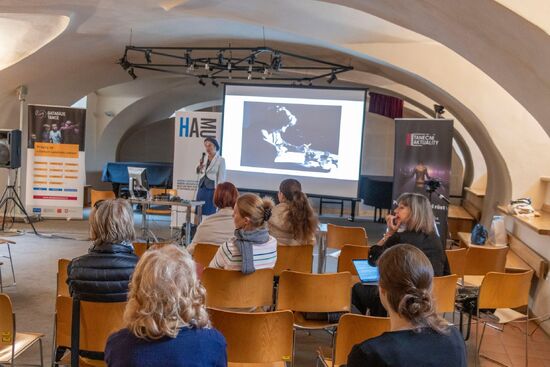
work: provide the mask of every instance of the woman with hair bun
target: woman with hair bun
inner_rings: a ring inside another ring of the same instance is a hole
[[[275,238],[269,235],[266,225],[271,216],[272,209],[274,205],[271,199],[265,198],[261,198],[254,194],[246,194],[239,197],[236,202],[233,216],[235,227],[234,237],[222,244],[209,265],[211,267],[232,270],[239,270],[244,274],[248,274],[253,273],[256,269],[269,268],[273,268],[275,264],[277,256],[277,242]]]
[[[306,195],[302,191],[300,182],[294,179],[286,179],[281,182],[278,194],[279,203],[273,210],[272,216],[268,223],[270,234],[278,240],[279,244],[292,246],[297,245],[314,244],[318,223],[317,219]]]
[[[378,262],[380,275],[379,286],[380,298],[390,317],[391,331],[363,342],[354,346],[348,357],[347,367],[373,366],[428,366],[467,367],[466,349],[463,338],[458,330],[436,314],[434,301],[431,294],[433,274],[432,264],[423,252],[415,246],[401,244],[392,247],[383,253]]]

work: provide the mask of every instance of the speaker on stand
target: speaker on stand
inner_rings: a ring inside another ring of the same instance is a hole
[[[38,235],[38,233],[27,212],[17,192],[16,188],[17,174],[16,174],[13,184],[11,181],[11,170],[16,170],[21,167],[21,130],[0,129],[0,169],[8,169],[8,180],[7,185],[0,198],[0,211],[3,215],[0,230],[0,234],[6,233],[5,227],[9,204],[11,202],[24,214],[29,224],[31,224],[34,233]]]

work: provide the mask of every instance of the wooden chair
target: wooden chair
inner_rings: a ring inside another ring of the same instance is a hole
[[[61,296],[70,297],[69,288],[67,283],[68,275],[68,266],[71,260],[65,259],[58,259],[57,282],[57,288],[56,295]]]
[[[72,310],[72,298],[65,296],[59,294],[56,298],[56,306],[54,318],[54,326],[52,342],[53,349],[52,350],[52,366],[60,364],[64,365],[69,364],[69,360],[60,357],[58,361],[56,357],[59,350],[59,355],[65,349],[70,351],[71,345],[71,328],[72,320],[71,322]]]
[[[367,235],[365,230],[363,227],[359,227],[339,226],[331,224],[327,224],[327,231],[326,240],[327,248],[341,249],[344,245],[348,244],[360,246],[367,246]]]
[[[505,272],[506,257],[509,249],[507,246],[497,247],[470,246],[467,251],[464,271],[464,275],[479,275],[483,276],[490,272]]]
[[[9,245],[16,244],[16,242],[8,239],[0,238],[0,245],[4,244],[7,246],[8,254],[7,256],[0,256],[9,259],[13,280],[13,285],[15,285],[16,284],[15,273],[14,269],[13,260],[11,252],[11,246]]]
[[[8,365],[15,366],[15,359],[30,348],[33,345],[38,342],[40,350],[40,366],[43,366],[43,353],[42,340],[43,334],[26,332],[22,333],[17,332],[16,325],[16,316],[15,316],[10,298],[5,294],[0,294],[0,365]]]
[[[220,246],[214,244],[198,243],[195,247],[192,256],[195,262],[200,263],[203,267],[207,268],[217,252]]]
[[[319,352],[318,359],[321,364],[327,367],[338,367],[347,363],[348,356],[354,345],[358,344],[364,341],[378,336],[385,332],[390,331],[390,318],[359,315],[350,313],[341,316],[335,336],[335,343],[333,343],[332,358],[326,358]]]
[[[480,352],[484,334],[487,323],[494,322],[494,316],[498,319],[498,323],[505,325],[505,324],[523,319],[525,322],[525,365],[528,366],[528,332],[529,312],[528,303],[532,277],[534,272],[530,270],[523,273],[514,273],[490,272],[486,274],[481,285],[479,293],[477,314],[478,320],[483,323],[483,328],[480,339],[479,344],[477,342],[477,338],[479,334],[479,322],[476,325],[476,346],[479,345],[477,352],[479,356],[502,364],[485,355],[481,354]],[[492,318],[486,321],[481,318],[480,309],[496,309]],[[512,309],[518,308],[527,306],[527,315],[523,314]]]
[[[434,277],[432,285],[432,295],[435,301],[436,307],[436,312],[441,313],[454,312],[455,308],[455,301],[456,297],[457,283],[459,276],[455,274],[446,276],[438,277]]]
[[[294,356],[294,341],[293,318],[292,312],[287,310],[283,311],[250,313],[233,312],[216,309],[209,309],[210,318],[213,326],[223,334],[227,343],[227,358],[230,366],[236,363],[254,363],[254,367],[259,365],[280,366],[292,361]]]
[[[155,205],[146,210],[147,215],[148,214],[163,215],[171,215],[171,208],[160,205]],[[153,197],[157,195],[167,194],[171,196],[177,196],[177,190],[173,189],[153,188],[152,188],[148,191],[150,191],[151,197]]]
[[[91,207],[93,208],[97,202],[101,200],[105,200],[116,199],[116,194],[112,191],[96,190],[92,189],[90,190],[91,194]]]
[[[0,293],[3,293],[3,283],[2,276],[1,267],[3,266],[3,262],[0,262]]]
[[[142,242],[134,242],[133,245],[134,249],[134,253],[140,258],[142,257],[144,253],[148,250],[150,244]]]
[[[127,302],[97,302],[79,301],[80,307],[79,339],[78,343],[71,337],[71,365],[78,365],[82,363],[86,365],[97,366],[107,366],[101,357],[100,361],[96,356],[103,354],[108,337],[113,333],[123,328],[123,314]],[[93,358],[89,357],[93,354]]]
[[[277,245],[277,260],[274,269],[275,276],[280,276],[281,272],[285,270],[300,271],[298,272],[310,273],[312,272],[313,254],[313,245],[303,245],[295,246]]]
[[[337,271],[340,272],[349,272],[353,275],[357,275],[357,272],[353,264],[352,260],[357,259],[368,259],[369,248],[366,246],[348,245],[344,245],[341,250],[338,260]]]
[[[466,261],[467,249],[465,248],[458,248],[460,249],[445,250],[446,254],[449,264],[451,273],[459,276],[460,277],[464,276],[465,265]]]
[[[328,321],[306,320],[303,315],[304,312],[317,312],[321,313],[330,312],[349,312],[351,300],[351,287],[350,289],[351,276],[349,272],[320,274],[313,274],[289,271],[283,271],[280,276],[279,280],[276,310],[292,310],[294,313],[294,326],[298,328],[307,329],[325,329],[335,327],[338,323],[332,323]]]
[[[273,301],[273,269],[260,269],[251,274],[247,275],[243,274],[239,271],[227,270],[211,268],[206,268],[202,274],[201,281],[206,290],[206,305],[209,307],[220,308],[243,309],[252,309],[265,306],[271,306]]]

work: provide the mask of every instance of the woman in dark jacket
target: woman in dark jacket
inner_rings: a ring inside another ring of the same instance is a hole
[[[101,302],[126,301],[127,297],[130,278],[138,261],[138,257],[134,254],[132,242],[135,238],[133,215],[132,208],[126,200],[118,199],[104,201],[92,210],[90,217],[90,230],[91,238],[94,242],[88,253],[72,260],[68,267],[68,283],[71,296],[81,300]]]
[[[383,252],[387,249],[398,244],[410,244],[420,249],[431,262],[435,276],[450,275],[449,266],[441,239],[435,233],[435,221],[429,200],[421,194],[409,193],[404,193],[397,200],[398,205],[393,214],[386,217],[388,231],[380,241],[369,249],[369,261],[374,265]],[[386,312],[381,303],[378,293],[378,287],[356,283],[352,290],[352,303],[359,312],[365,314],[368,309],[371,316],[386,316]]]

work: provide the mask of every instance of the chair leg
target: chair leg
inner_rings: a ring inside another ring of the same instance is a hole
[[[13,279],[13,285],[17,284],[16,283],[15,274],[14,269],[12,256],[11,252],[11,248],[9,243],[7,243],[8,252],[9,256],[10,263]]]
[[[40,366],[43,367],[44,367],[43,354],[43,349],[42,338],[39,338],[40,357]]]
[[[1,269],[1,265],[0,267],[0,293],[3,293],[3,283]]]
[[[526,316],[525,331],[525,366],[527,367],[528,365],[528,343],[529,333],[528,329],[529,317],[529,310],[527,307],[527,313],[526,311],[527,318]]]

